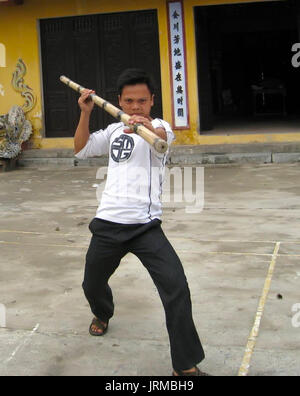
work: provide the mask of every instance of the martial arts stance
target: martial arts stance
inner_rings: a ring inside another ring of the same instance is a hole
[[[119,265],[122,258],[129,252],[135,254],[146,268],[157,288],[165,310],[167,330],[168,330],[173,368],[173,375],[185,376],[190,375],[197,376],[206,374],[201,372],[196,365],[204,359],[204,352],[193,321],[191,305],[190,292],[181,262],[162,230],[160,217],[162,213],[160,197],[167,152],[159,155],[146,141],[126,127],[122,122],[109,125],[105,130],[100,130],[90,135],[89,126],[90,116],[94,103],[87,97],[95,91],[85,89],[78,101],[81,111],[80,120],[75,134],[74,143],[76,157],[80,159],[108,154],[109,160],[106,185],[96,216],[89,225],[92,239],[87,253],[83,289],[95,317],[90,326],[90,335],[103,336],[108,331],[108,324],[114,313],[113,295],[107,281]],[[154,100],[154,91],[152,81],[146,73],[138,69],[127,69],[120,77],[118,81],[119,104],[123,111],[131,116],[130,123],[143,125],[170,144],[174,138],[170,125],[161,119],[152,119],[150,115]]]

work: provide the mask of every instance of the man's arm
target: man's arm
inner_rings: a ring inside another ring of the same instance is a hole
[[[136,124],[140,123],[159,137],[164,140],[167,141],[167,134],[164,128],[162,127],[155,128],[152,126],[151,119],[149,118],[144,117],[140,116],[132,116],[130,120],[129,119],[129,124],[133,125]],[[127,133],[131,133],[133,132],[129,129],[127,129],[123,132]]]
[[[154,132],[157,136],[166,141],[167,141],[167,134],[165,129],[160,127],[161,128],[154,128]]]
[[[94,102],[87,97],[91,94],[95,92],[91,90],[84,90],[78,101],[79,106],[81,111],[80,119],[76,130],[74,138],[74,150],[76,154],[82,150],[86,145],[88,141],[90,136],[89,125],[90,117],[92,110],[94,106]]]

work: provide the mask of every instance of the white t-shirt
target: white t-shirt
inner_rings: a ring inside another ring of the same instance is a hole
[[[109,158],[106,183],[96,215],[97,218],[117,223],[128,224],[146,223],[154,219],[160,219],[162,212],[161,198],[164,170],[168,152],[160,154],[140,136],[134,133],[128,134],[123,131],[129,128],[122,122],[109,125],[105,130],[100,130],[90,135],[89,139],[85,147],[75,155],[79,159],[85,159],[89,157],[101,156],[108,154]],[[167,141],[169,146],[175,138],[172,130],[169,124],[165,121],[159,119],[155,119],[151,122],[154,128],[163,127],[167,134]]]

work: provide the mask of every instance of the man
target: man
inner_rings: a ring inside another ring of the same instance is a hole
[[[108,324],[114,313],[114,308],[112,292],[108,284],[109,279],[119,265],[121,259],[129,252],[135,254],[147,269],[157,288],[165,310],[167,327],[169,335],[173,371],[173,375],[186,376],[207,375],[200,371],[196,365],[205,358],[203,349],[193,322],[190,295],[188,286],[182,265],[177,255],[161,229],[161,190],[166,159],[166,154],[159,154],[144,140],[125,126],[122,122],[109,125],[105,130],[101,130],[90,135],[89,128],[90,115],[94,104],[89,98],[93,90],[85,90],[78,101],[81,111],[80,119],[74,138],[75,153],[78,159],[109,154],[109,161],[106,185],[96,216],[89,226],[93,235],[87,254],[83,287],[85,295],[95,316],[90,326],[90,335],[102,336],[108,331]],[[130,123],[143,125],[170,144],[174,138],[170,125],[165,121],[151,118],[150,114],[154,101],[154,92],[152,80],[144,71],[137,69],[127,69],[118,79],[119,104],[123,111],[131,116]]]

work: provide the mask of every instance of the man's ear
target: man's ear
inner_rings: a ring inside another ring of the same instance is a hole
[[[152,101],[151,106],[154,106],[154,99],[155,95],[153,94],[152,93],[151,103]]]
[[[118,102],[120,106],[120,104],[121,96],[119,94],[118,96]]]

